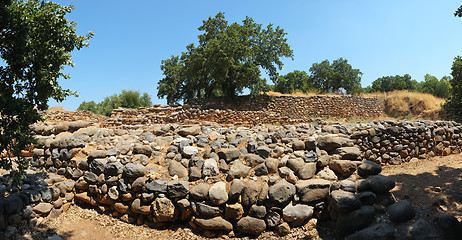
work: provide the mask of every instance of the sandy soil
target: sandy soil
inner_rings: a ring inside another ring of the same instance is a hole
[[[443,157],[439,157],[429,160],[422,160],[406,163],[400,166],[384,166],[382,174],[392,177],[396,182],[396,187],[391,191],[397,200],[407,199],[417,210],[418,217],[423,217],[432,222],[435,216],[445,213],[454,214],[461,222],[462,218],[462,154]],[[86,239],[104,240],[115,239],[198,239],[205,239],[204,235],[221,239],[249,239],[249,237],[240,237],[233,234],[217,236],[212,232],[199,232],[185,225],[174,225],[167,229],[153,229],[146,226],[139,226],[127,223],[107,215],[99,214],[96,210],[72,206],[68,211],[53,219],[46,219],[39,225],[33,228],[24,226],[18,230],[20,234],[16,235],[16,239],[46,239],[51,236],[59,236],[63,239],[73,240]],[[255,239],[330,239],[327,223],[318,224],[317,229],[313,227],[313,222],[302,227],[293,229],[289,235],[281,238],[272,232],[266,232]]]

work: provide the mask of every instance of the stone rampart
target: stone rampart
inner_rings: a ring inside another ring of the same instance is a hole
[[[433,156],[457,153],[462,149],[461,124],[453,122],[433,122],[429,121],[407,122],[380,121],[367,124],[322,126],[307,124],[279,126],[261,125],[250,128],[222,125],[206,122],[200,125],[168,124],[139,126],[131,129],[105,128],[89,120],[32,126],[38,141],[32,153],[31,169],[20,190],[8,186],[8,177],[2,177],[0,187],[5,196],[0,204],[0,230],[25,218],[58,215],[68,207],[67,203],[89,204],[124,221],[156,227],[167,226],[173,222],[188,222],[193,226],[215,236],[236,231],[256,236],[270,229],[282,236],[295,227],[328,219],[333,223],[337,239],[354,234],[351,239],[372,234],[384,234],[390,238],[420,238],[412,233],[402,233],[395,230],[399,224],[420,224],[426,220],[410,221],[415,218],[415,211],[407,201],[396,202],[390,191],[396,185],[391,178],[381,175],[381,164],[392,163]],[[35,172],[41,169],[48,173],[41,176]]]
[[[249,126],[253,126],[259,124],[289,124],[313,122],[317,118],[344,119],[368,119],[378,117],[384,112],[384,99],[358,97],[354,96],[310,96],[306,97],[290,96],[274,96],[260,95],[255,97],[247,96],[242,96],[232,100],[225,100],[221,98],[213,98],[205,100],[196,100],[187,105],[174,107],[156,105],[156,107],[135,109],[116,109],[112,111],[111,118],[107,122],[106,126],[136,125],[144,124],[187,123],[192,123],[197,124],[203,121],[208,121],[223,124],[229,124]]]

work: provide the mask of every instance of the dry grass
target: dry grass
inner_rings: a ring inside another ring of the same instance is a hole
[[[62,107],[64,106],[54,106],[50,108],[46,111],[49,112],[63,112],[67,111]]]
[[[441,104],[445,102],[445,100],[434,96],[430,94],[426,93],[416,92],[412,92],[400,90],[397,90],[392,92],[384,93],[379,92],[367,94],[362,94],[363,97],[385,98],[385,106],[387,116],[398,118],[399,117],[413,116],[417,118],[423,118],[436,119],[441,113]]]

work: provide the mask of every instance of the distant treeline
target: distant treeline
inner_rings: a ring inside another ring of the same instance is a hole
[[[110,116],[112,110],[120,107],[127,108],[152,107],[151,97],[146,93],[140,94],[139,91],[123,90],[121,94],[117,95],[117,94],[107,97],[102,101],[98,103],[93,102],[95,101],[85,102],[85,101],[81,103],[77,110],[79,111],[84,110],[91,111],[96,114]]]

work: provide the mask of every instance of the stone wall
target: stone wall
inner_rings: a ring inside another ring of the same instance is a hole
[[[460,152],[462,146],[461,135],[462,125],[454,122],[401,122],[381,121],[368,124],[323,126],[304,124],[282,126],[226,127],[215,123],[205,122],[200,125],[169,124],[140,126],[127,129],[102,127],[92,121],[74,121],[32,126],[32,130],[39,140],[32,152],[31,169],[20,190],[8,186],[8,176],[1,177],[0,190],[6,195],[0,202],[0,215],[0,229],[29,217],[35,219],[53,214],[55,216],[66,209],[66,203],[88,204],[124,221],[156,227],[167,226],[173,222],[185,222],[210,236],[240,232],[253,235],[272,230],[283,237],[292,228],[314,223],[318,220],[328,220],[332,222],[336,237],[341,238],[353,234],[352,239],[365,239],[372,234],[384,234],[389,237],[421,239],[420,231],[403,233],[395,230],[399,224],[418,224],[428,226],[426,236],[437,236],[441,234],[423,219],[414,219],[416,210],[406,201],[396,202],[389,192],[396,185],[391,178],[380,175],[380,163],[407,161],[414,156],[421,158]],[[46,170],[47,180],[43,180],[39,170]]]
[[[380,116],[384,111],[384,104],[383,99],[358,97],[354,96],[311,96],[307,97],[287,96],[271,96],[261,95],[256,97],[244,96],[238,97],[232,101],[216,98],[192,101],[191,104],[175,107],[157,105],[151,108],[129,109],[116,109],[112,112],[111,117],[107,122],[107,126],[135,125],[144,124],[159,124],[180,122],[193,123],[199,123],[203,121],[209,121],[224,124],[229,124],[251,126],[258,124],[290,124],[311,122],[318,118],[345,119],[359,118],[364,119],[368,119]]]

